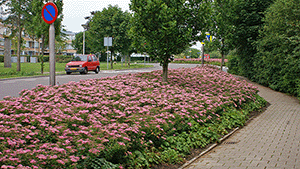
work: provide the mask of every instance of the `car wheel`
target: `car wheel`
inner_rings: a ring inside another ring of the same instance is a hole
[[[99,72],[99,67],[97,67],[95,71],[96,74],[100,73]]]
[[[89,73],[88,72],[87,66],[86,68],[85,66],[84,73],[85,74]]]
[[[66,72],[66,74],[70,75],[72,73],[70,72]]]

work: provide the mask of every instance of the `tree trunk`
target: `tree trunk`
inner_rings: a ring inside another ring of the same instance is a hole
[[[45,73],[44,72],[44,58],[43,60],[44,52],[44,46],[45,38],[42,34],[42,47],[41,45],[42,52],[40,56],[41,66],[41,74]]]
[[[41,45],[40,47],[40,41],[39,40],[41,39],[37,38],[38,46],[38,57],[40,54],[40,49]]]
[[[111,60],[110,58],[111,69],[113,69],[113,52],[111,52]]]
[[[163,82],[167,82],[168,80],[168,63],[166,60],[163,64],[163,69],[162,80]]]
[[[223,71],[224,59],[224,53],[222,51],[222,57],[221,66],[220,70]]]
[[[18,17],[18,21],[17,25],[19,26],[18,35],[18,40],[17,55],[17,71],[20,72],[21,70],[20,56],[21,50],[22,30],[20,22],[20,19],[21,17],[19,13]]]
[[[128,55],[128,68],[130,68],[130,64],[131,60],[130,53]]]
[[[4,52],[4,67],[9,68],[11,67],[11,40],[7,37],[5,37]]]
[[[224,59],[224,39],[222,39],[222,47],[221,54],[222,58],[221,62],[221,66],[220,70],[223,71]]]

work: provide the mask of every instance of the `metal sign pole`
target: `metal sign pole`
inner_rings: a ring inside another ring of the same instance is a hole
[[[50,74],[50,85],[53,86],[56,84],[55,75],[55,28],[54,23],[57,18],[58,14],[58,10],[56,6],[53,2],[53,0],[50,0],[50,2],[46,3],[43,8],[42,11],[42,17],[44,21],[48,24],[50,24],[49,31],[49,56]]]
[[[104,46],[107,46],[107,70],[108,68],[108,63],[109,65],[108,58],[108,52],[109,46],[112,46],[112,37],[104,37]]]
[[[50,85],[53,86],[56,84],[55,73],[55,27],[53,22],[50,26],[49,31],[49,47],[50,51],[49,55],[50,69]],[[50,2],[53,2],[53,0],[50,0]]]
[[[202,62],[201,60],[202,63],[202,66],[204,66],[204,45],[203,43],[201,49],[202,47],[201,56],[202,60],[201,58]]]
[[[107,47],[107,71],[109,66],[108,65],[109,64],[108,59],[108,45]]]

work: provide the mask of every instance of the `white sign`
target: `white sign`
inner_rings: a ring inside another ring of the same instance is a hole
[[[112,37],[104,37],[104,46],[112,46]]]

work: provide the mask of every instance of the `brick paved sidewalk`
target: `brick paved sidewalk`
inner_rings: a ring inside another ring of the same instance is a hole
[[[262,86],[254,84],[259,87],[260,92],[259,94],[271,104],[265,112],[251,121],[248,125],[238,131],[228,139],[205,155],[200,158],[186,168],[187,169],[244,169],[248,168],[250,169],[254,168],[263,169],[300,169],[300,105],[297,99]]]

